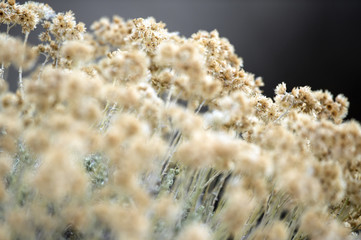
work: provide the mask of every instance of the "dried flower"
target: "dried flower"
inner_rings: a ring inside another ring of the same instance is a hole
[[[274,99],[264,96],[260,88],[264,85],[262,78],[245,71],[242,59],[235,54],[234,47],[215,30],[211,32],[200,31],[187,38],[167,31],[164,22],[157,22],[153,17],[125,20],[118,16],[103,18],[95,22],[87,34],[84,22],[76,22],[74,12],[56,13],[49,5],[32,1],[23,4],[10,0],[0,2],[0,24],[6,24],[6,33],[0,33],[0,178],[0,239],[202,239],[345,239],[358,232],[361,222],[361,173],[361,126],[356,120],[344,121],[350,103],[344,95],[333,96],[329,91],[314,91],[308,86],[294,88],[288,92],[285,82],[276,86]],[[9,92],[6,71],[11,64],[19,68],[19,86],[16,93]],[[27,36],[37,27],[44,29],[39,36],[41,43],[31,49]],[[24,40],[12,37],[10,29],[18,24],[25,35]],[[38,53],[44,57],[44,61],[22,78],[23,71],[31,68]]]

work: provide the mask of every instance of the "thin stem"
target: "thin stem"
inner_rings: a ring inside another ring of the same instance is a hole
[[[202,102],[198,107],[195,112],[197,115],[203,106],[205,102],[205,100],[202,101]]]
[[[5,64],[6,63],[2,62],[0,72],[0,78],[3,78],[4,79],[5,68]],[[8,39],[10,29],[15,25],[16,24],[14,24],[10,26],[8,22],[6,32],[6,39]]]
[[[165,166],[161,169],[163,169],[161,175],[163,178],[166,174],[168,169],[168,167],[171,161],[171,159],[175,152],[182,134],[181,133],[179,130],[174,133],[174,137],[171,138],[171,142],[169,147],[167,151],[163,166]]]
[[[217,172],[211,177],[209,179],[202,187],[203,188],[205,188],[211,183],[221,174],[222,174],[222,171],[219,171]]]
[[[198,201],[204,189],[203,190],[202,186],[206,180],[207,175],[213,170],[211,169],[207,170],[205,169],[200,171],[197,178],[193,189],[190,193],[188,199],[192,200],[191,201],[190,212],[192,213],[196,213],[196,211],[195,211],[197,208],[199,203]]]
[[[168,167],[172,157],[177,149],[177,147],[179,144],[181,136],[182,136],[180,131],[179,130],[174,134],[176,135],[172,138],[170,139],[172,140],[167,152],[165,160],[165,162],[163,170],[161,174],[161,176],[164,176],[166,173],[168,169]],[[197,114],[205,103],[205,99],[198,107],[195,112]],[[170,96],[169,99],[167,100],[167,104],[170,100]]]
[[[274,122],[276,123],[280,120],[286,115],[287,115],[289,111],[294,105],[294,101],[292,101],[291,105],[287,108],[285,112],[280,115]]]
[[[24,89],[22,76],[23,70],[23,66],[22,68],[23,61],[19,68],[19,73],[18,86],[20,93],[21,98],[24,99]],[[27,32],[25,33],[24,44],[24,51],[28,40],[29,32]],[[23,53],[23,59],[21,60],[24,60],[24,55]]]
[[[41,66],[41,68],[38,75],[38,80],[40,80],[41,75],[45,67],[45,66],[49,59],[49,55],[47,54],[42,53],[43,56],[44,54],[45,58],[45,59]]]
[[[168,108],[171,102],[172,92],[173,90],[172,85],[169,89],[168,94],[166,100],[165,107]]]
[[[104,120],[101,125],[99,130],[101,131],[99,132],[105,132],[105,131],[109,126],[112,118],[117,109],[117,103],[114,103],[109,109],[107,112],[107,114]],[[120,112],[122,110],[121,108]]]
[[[105,131],[109,125],[111,119],[113,115],[117,108],[117,104],[119,103],[113,103],[113,106],[110,106],[110,104],[111,104],[109,100],[107,100],[106,105],[103,111],[104,115],[103,119],[100,123],[98,127],[99,127],[100,132],[105,132]],[[112,86],[115,87],[118,80],[114,79],[113,80]]]
[[[221,209],[221,205],[220,202],[218,204],[218,206],[216,210],[215,207],[216,202],[221,200],[219,198],[219,196],[221,191],[224,186],[226,179],[229,175],[231,173],[227,172],[229,173],[224,173],[221,177],[215,188],[212,190],[210,201],[209,209],[208,214],[206,220],[207,223],[211,221],[213,216],[213,221],[217,220],[216,219],[215,216],[219,213]]]

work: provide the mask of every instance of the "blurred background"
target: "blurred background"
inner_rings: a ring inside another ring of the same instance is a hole
[[[88,28],[92,22],[104,16],[120,15],[123,19],[153,16],[156,20],[165,22],[169,31],[176,31],[183,35],[188,37],[199,30],[210,30],[217,29],[222,37],[226,37],[234,45],[236,53],[243,58],[245,70],[262,77],[265,83],[263,89],[266,96],[273,97],[275,88],[278,83],[285,82],[289,90],[296,86],[310,85],[313,90],[322,89],[327,89],[335,96],[341,92],[351,101],[349,113],[347,118],[361,120],[361,88],[359,83],[361,79],[361,1],[343,0],[329,0],[325,1],[309,0],[142,0],[38,0],[50,5],[56,12],[64,12],[71,9],[75,14],[77,21],[85,22]],[[32,39],[36,39],[36,33],[32,34]]]

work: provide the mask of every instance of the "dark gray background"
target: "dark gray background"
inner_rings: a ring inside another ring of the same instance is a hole
[[[342,93],[348,97],[351,103],[348,118],[355,118],[361,121],[361,113],[359,109],[361,102],[360,72],[361,44],[361,1],[333,0],[323,1],[309,0],[175,0],[51,0],[45,1],[57,11],[73,10],[78,21],[83,21],[89,27],[92,22],[103,16],[119,15],[126,19],[130,18],[154,16],[156,20],[165,22],[169,31],[177,31],[182,35],[189,36],[196,31],[217,29],[222,37],[227,37],[235,47],[237,54],[243,58],[245,69],[263,77],[265,83],[264,92],[267,96],[273,97],[273,90],[278,83],[285,82],[289,89],[295,86],[309,85],[314,89],[328,89],[335,95]]]

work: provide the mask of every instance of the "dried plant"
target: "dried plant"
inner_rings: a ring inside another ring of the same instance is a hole
[[[0,2],[0,23],[6,25],[6,31],[0,35],[0,177],[0,239],[192,239],[196,240],[219,239],[295,239],[357,239],[361,223],[361,125],[354,120],[344,121],[349,105],[347,98],[341,94],[334,98],[328,91],[314,91],[308,86],[287,90],[285,82],[276,86],[274,99],[262,95],[263,80],[243,70],[242,60],[234,52],[233,46],[215,30],[211,32],[200,31],[187,38],[168,32],[164,24],[152,18],[125,20],[117,16],[111,19],[103,18],[92,24],[87,32],[84,24],[76,22],[73,12],[56,13],[46,4],[31,2],[20,4],[10,0]],[[12,64],[19,70],[17,93],[9,91],[5,73]],[[35,27],[41,28],[40,43],[31,47],[27,39]],[[22,27],[23,39],[11,36],[12,27]],[[35,64],[40,54],[44,57],[43,63]]]

